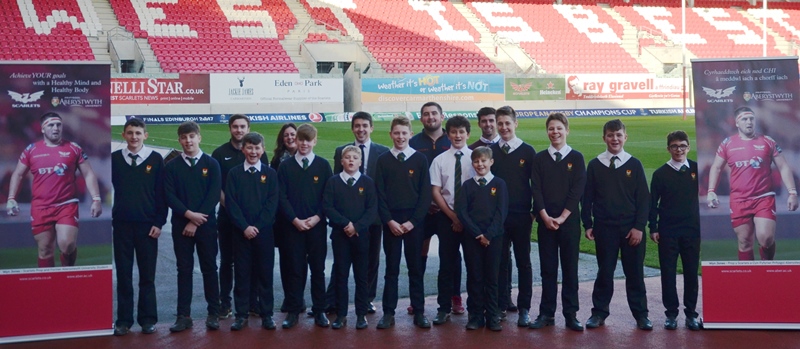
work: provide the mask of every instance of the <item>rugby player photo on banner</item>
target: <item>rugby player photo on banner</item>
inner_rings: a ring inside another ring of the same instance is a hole
[[[0,294],[0,324],[0,343],[25,340],[108,334],[112,323],[112,277],[110,123],[110,75],[107,64],[10,64],[0,64],[0,149],[0,197],[5,209],[0,218]],[[58,316],[42,316],[55,310]]]
[[[724,60],[692,60],[696,117],[699,198],[701,215],[703,294],[705,328],[800,328],[800,303],[785,301],[792,298],[798,286],[797,274],[800,270],[800,217],[798,210],[797,177],[800,172],[800,139],[797,131],[800,127],[800,111],[797,57]],[[770,289],[770,294],[766,297],[764,289]]]

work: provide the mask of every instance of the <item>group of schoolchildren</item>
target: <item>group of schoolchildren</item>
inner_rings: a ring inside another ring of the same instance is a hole
[[[273,288],[274,250],[278,241],[285,299],[280,310],[288,314],[280,326],[286,329],[296,326],[305,308],[303,296],[310,269],[311,312],[315,325],[340,329],[347,325],[349,297],[348,280],[351,270],[355,281],[356,329],[368,328],[367,314],[373,313],[380,249],[385,253],[385,282],[382,299],[383,315],[376,327],[383,330],[395,325],[401,252],[405,254],[410,296],[408,311],[418,328],[432,327],[425,315],[423,282],[430,238],[435,234],[439,240],[438,307],[433,325],[448,323],[450,314],[461,314],[461,251],[467,274],[467,329],[501,330],[507,310],[519,312],[517,326],[536,329],[554,325],[558,290],[558,268],[562,270],[562,307],[566,328],[583,332],[584,326],[578,319],[578,256],[582,222],[588,239],[596,241],[598,270],[592,297],[593,307],[585,328],[600,328],[609,314],[617,256],[621,253],[628,303],[639,329],[651,330],[644,282],[645,226],[650,220],[651,237],[659,246],[667,330],[677,328],[678,302],[675,286],[676,261],[680,254],[684,269],[686,326],[694,331],[701,327],[696,311],[699,234],[696,162],[686,159],[690,143],[684,131],[671,132],[667,138],[671,160],[655,172],[649,191],[642,163],[623,149],[628,134],[620,119],[605,123],[602,134],[607,150],[585,164],[582,154],[568,145],[569,121],[562,113],[553,113],[545,120],[550,146],[540,153],[516,136],[517,116],[512,107],[483,108],[477,113],[482,137],[469,146],[470,121],[462,116],[449,117],[442,129],[443,113],[440,105],[432,101],[421,107],[422,132],[414,135],[410,119],[394,117],[389,133],[394,145],[390,148],[371,142],[372,118],[368,112],[355,113],[350,124],[356,141],[336,149],[333,172],[328,161],[314,152],[318,132],[311,124],[297,126],[294,151],[273,162],[277,171],[267,163],[264,137],[249,131],[249,120],[243,114],[230,117],[231,140],[207,156],[200,148],[200,126],[190,121],[177,127],[183,153],[165,164],[161,156],[144,145],[147,135],[145,123],[135,118],[126,122],[122,135],[128,146],[112,154],[115,201],[113,220],[118,286],[118,309],[114,335],[127,335],[133,324],[132,260],[137,257],[140,281],[137,321],[145,333],[154,333],[157,320],[154,282],[157,241],[169,207],[172,211],[172,235],[178,273],[177,319],[169,331],[178,332],[191,328],[192,273],[195,249],[199,259],[208,313],[206,328],[219,329],[219,320],[234,315],[231,331],[247,329],[252,311],[261,316],[263,329],[275,329]],[[532,276],[530,237],[534,219],[538,222],[537,235],[542,282],[539,316],[531,320]],[[334,262],[327,293],[324,273],[329,225]],[[517,306],[510,299],[512,245],[519,278]],[[277,138],[280,148],[285,126]],[[220,251],[220,272],[215,261]],[[332,323],[325,314],[336,314]]]

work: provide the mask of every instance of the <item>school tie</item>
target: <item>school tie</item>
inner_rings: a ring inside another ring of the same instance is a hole
[[[252,174],[256,172],[256,167],[254,166],[252,166],[248,169],[251,174]]]
[[[131,157],[131,166],[134,167],[137,165],[137,158],[140,157],[136,154],[129,153],[128,156],[130,159]]]
[[[507,154],[510,152],[510,147],[508,143],[507,143],[502,146],[502,148],[503,152]]]
[[[193,157],[190,157],[189,159],[190,163],[190,166],[193,167],[197,164],[196,163],[197,159]]]
[[[462,171],[461,164],[460,160],[463,155],[460,151],[455,154],[456,161],[455,165],[454,188],[454,202],[458,202],[458,199],[460,195],[462,183],[461,182]]]
[[[479,185],[482,187],[486,185],[487,181],[485,178],[480,178],[478,181]]]
[[[365,146],[364,144],[360,144],[359,147],[361,151],[361,164],[359,169],[361,173],[366,174],[365,171]]]
[[[401,163],[405,161],[406,157],[407,156],[403,153],[399,153],[397,156],[397,158]]]
[[[309,161],[308,159],[304,157],[302,160],[303,168],[303,170],[307,170],[308,169]]]
[[[685,165],[682,165],[680,169],[680,173],[681,171],[682,173],[687,171],[688,169],[689,168]]]
[[[352,177],[350,177],[347,181],[347,185],[351,187],[354,185],[355,181],[356,180]]]
[[[615,161],[620,159],[619,158],[618,156],[613,156],[610,161],[610,163],[609,168],[613,170],[614,169],[616,169],[616,166]]]
[[[555,152],[555,160],[556,162],[560,162],[562,159],[562,154],[559,152]]]

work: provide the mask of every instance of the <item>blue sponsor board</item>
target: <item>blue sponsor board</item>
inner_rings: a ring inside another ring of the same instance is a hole
[[[682,115],[684,111],[683,108],[621,108],[617,109],[581,109],[527,110],[517,110],[517,118],[546,118],[549,114],[557,112],[563,113],[566,117],[613,117],[636,116]],[[686,108],[686,115],[694,115],[695,112],[694,108]]]
[[[186,121],[193,121],[198,123],[209,124],[219,123],[226,124],[232,114],[209,114],[179,115],[126,115],[126,120],[133,118],[137,118],[142,120],[148,124],[179,124]],[[272,123],[295,122],[320,122],[325,121],[325,115],[322,113],[276,113],[272,114],[247,114],[251,122],[258,123]]]

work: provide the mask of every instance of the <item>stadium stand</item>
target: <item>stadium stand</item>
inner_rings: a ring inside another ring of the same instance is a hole
[[[622,26],[596,5],[564,5],[516,0],[508,0],[503,3],[483,1],[467,1],[472,10],[480,15],[485,25],[495,34],[502,36],[509,36],[531,55],[547,73],[611,73],[626,72],[631,73],[646,72],[645,68],[640,64],[627,52],[621,47],[623,30]],[[509,28],[516,29],[509,32]]]
[[[151,48],[164,73],[256,72],[271,73],[296,73],[313,66],[294,50],[305,43],[356,43],[377,65],[374,71],[389,73],[500,73],[515,73],[491,51],[491,37],[506,39],[529,55],[543,73],[632,73],[659,72],[641,56],[641,47],[680,43],[681,10],[678,2],[666,0],[606,0],[602,2],[535,0],[376,1],[372,0],[107,0],[0,0],[0,60],[95,60],[108,55],[99,48],[108,32],[116,29],[98,19],[99,4],[109,4],[118,23],[143,46]],[[758,3],[751,5],[748,1],[695,0],[696,7],[687,9],[687,47],[693,57],[758,57],[762,51],[760,20],[766,16],[769,30],[767,56],[796,55],[800,46],[800,2],[771,1],[766,14]],[[636,38],[642,30],[651,34]]]
[[[147,39],[164,71],[168,73],[185,72],[189,73],[244,72],[297,73],[297,69],[280,42],[298,22],[284,2],[279,0],[253,1],[237,0],[237,4],[248,3],[252,5],[234,5],[233,1],[223,1],[200,0],[188,2],[150,3],[144,0],[111,0],[112,7],[123,25],[137,37]]]

